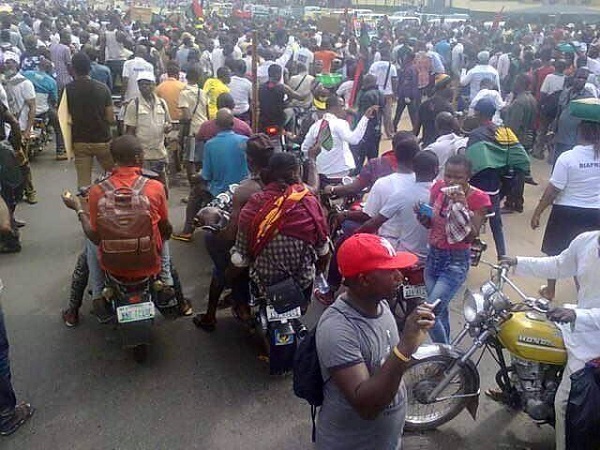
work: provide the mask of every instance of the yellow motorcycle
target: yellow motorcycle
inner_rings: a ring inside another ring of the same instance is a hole
[[[406,422],[406,430],[421,431],[434,429],[451,420],[466,408],[475,420],[480,394],[480,379],[477,367],[485,352],[489,352],[500,368],[495,376],[499,389],[497,399],[515,409],[524,411],[537,423],[554,425],[554,399],[567,358],[567,354],[560,329],[545,317],[549,306],[548,300],[529,297],[508,277],[508,266],[481,262],[491,267],[491,278],[477,291],[466,290],[464,297],[463,311],[466,323],[464,328],[449,345],[433,344],[420,347],[403,378],[408,392]],[[508,284],[522,300],[514,304],[503,291]],[[459,347],[468,335],[473,339],[471,344],[465,351]]]

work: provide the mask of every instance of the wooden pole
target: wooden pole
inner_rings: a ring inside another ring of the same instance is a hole
[[[258,65],[258,53],[257,55],[258,43],[257,33],[254,29],[252,36],[252,47],[253,45],[252,54],[252,127],[253,133],[257,133],[258,129],[260,109],[259,100],[259,85],[257,73]]]

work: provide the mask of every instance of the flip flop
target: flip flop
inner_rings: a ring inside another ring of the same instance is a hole
[[[34,414],[35,410],[29,403],[19,403],[15,408],[13,415],[10,419],[0,430],[0,436],[7,436],[12,434],[16,431]]]

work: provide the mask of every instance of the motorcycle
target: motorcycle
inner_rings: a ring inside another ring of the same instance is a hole
[[[286,147],[286,134],[284,129],[280,126],[272,125],[265,128],[263,132],[268,136],[273,146],[274,152],[281,152],[285,151]]]
[[[146,361],[151,340],[151,328],[156,315],[155,306],[166,319],[174,319],[179,316],[179,304],[175,296],[171,296],[168,300],[159,303],[159,297],[165,286],[157,277],[146,277],[138,280],[128,281],[123,280],[106,273],[105,278],[105,286],[101,294],[106,301],[109,312],[116,318],[116,327],[120,332],[123,348],[132,350],[133,357],[136,362],[141,363]]]
[[[33,160],[40,153],[45,150],[46,146],[50,139],[48,131],[49,123],[49,119],[44,116],[36,116],[31,134],[27,142],[27,152],[29,160]]]
[[[334,241],[339,237],[341,230],[337,221],[337,216],[344,211],[361,211],[363,206],[362,200],[365,193],[364,191],[357,194],[353,194],[342,197],[338,197],[326,194],[321,189],[320,196],[320,201],[327,213],[327,219],[331,236]],[[321,175],[320,185],[325,186],[329,185],[336,186],[345,186],[353,183],[353,178],[349,176],[345,176],[341,178],[329,178]]]
[[[525,411],[537,424],[554,424],[554,398],[568,357],[559,328],[545,317],[550,303],[545,299],[529,297],[508,277],[508,266],[491,264],[481,261],[492,269],[490,280],[482,285],[478,291],[466,290],[464,297],[463,313],[466,323],[463,329],[449,345],[436,344],[420,346],[404,376],[408,394],[406,430],[421,431],[434,429],[451,420],[466,408],[475,420],[480,394],[480,379],[477,367],[485,351],[489,352],[499,366],[495,379],[500,389],[497,398],[512,408]],[[514,304],[503,290],[508,284],[522,300]],[[473,339],[472,343],[465,351],[458,347],[468,335]],[[510,359],[505,358],[504,349],[509,353]],[[482,350],[478,358],[474,358],[478,350]]]
[[[269,375],[283,375],[292,371],[294,357],[298,343],[309,332],[300,319],[303,314],[300,306],[292,307],[281,307],[271,301],[257,285],[250,282],[250,298],[248,303],[250,307],[253,320],[251,325],[261,338],[268,353],[269,361]]]
[[[275,375],[285,374],[292,370],[294,356],[298,339],[302,338],[307,332],[306,328],[299,320],[302,315],[301,307],[289,307],[282,302],[282,305],[275,305],[267,297],[262,289],[254,283],[250,281],[250,295],[248,302],[252,319],[249,324],[251,329],[259,334],[264,344],[269,356],[270,374]],[[199,212],[195,219],[196,226],[213,233],[221,231],[229,222],[233,201],[233,195],[238,186],[237,184],[231,184],[227,191],[217,195],[210,203]]]

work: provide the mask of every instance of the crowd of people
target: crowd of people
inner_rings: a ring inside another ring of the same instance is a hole
[[[590,25],[495,23],[490,27],[470,20],[457,24],[392,25],[385,17],[374,29],[362,24],[358,33],[348,16],[337,32],[320,30],[314,21],[285,18],[259,23],[233,17],[180,18],[141,23],[120,12],[26,6],[0,17],[0,140],[1,231],[0,253],[20,252],[19,236],[26,224],[16,217],[18,203],[36,204],[37,198],[28,155],[39,119],[52,129],[57,165],[74,158],[78,189],[88,192],[87,202],[64,194],[65,205],[75,210],[87,239],[73,276],[70,304],[63,314],[65,326],[77,327],[86,285],[91,285],[94,312],[102,323],[112,320],[101,294],[105,264],[98,246],[102,239],[97,217],[105,184],[142,188],[149,200],[156,247],[155,261],[147,271],[121,270],[120,277],[157,275],[167,287],[160,295],[178,297],[181,315],[192,315],[192,304],[185,298],[169,252],[169,239],[193,241],[198,212],[205,221],[222,220],[200,212],[208,202],[237,184],[228,221],[217,233],[204,233],[205,248],[214,264],[206,312],[195,316],[194,323],[206,332],[216,330],[218,305],[228,287],[235,316],[249,320],[248,292],[251,282],[261,290],[290,278],[305,298],[303,312],[311,300],[315,275],[324,274],[331,290],[318,298],[328,306],[317,327],[318,351],[327,389],[317,428],[317,448],[400,448],[405,400],[401,379],[408,361],[427,335],[436,343],[450,343],[449,305],[468,277],[472,245],[489,219],[498,260],[506,260],[511,249],[503,231],[502,215],[524,213],[524,185],[538,183],[532,178],[530,157],[548,160],[551,178],[531,218],[531,229],[539,228],[544,211],[551,206],[542,251],[561,265],[572,241],[587,231],[589,246],[600,245],[600,103],[600,34]],[[387,302],[401,281],[400,270],[415,264],[424,265],[428,302],[417,308],[400,336]],[[12,433],[34,412],[29,404],[17,405],[10,384],[6,338],[0,314],[0,434]],[[173,234],[168,211],[168,187],[178,177],[190,184],[183,229]],[[367,193],[365,207],[332,215],[319,200]],[[529,263],[525,270],[550,278],[539,292],[552,301],[557,280],[565,274]],[[598,309],[598,293],[593,293],[579,308]],[[109,175],[94,185],[94,161]],[[557,448],[564,448],[564,427],[557,427]],[[526,261],[509,259],[524,268]],[[598,271],[599,260],[588,263]]]

